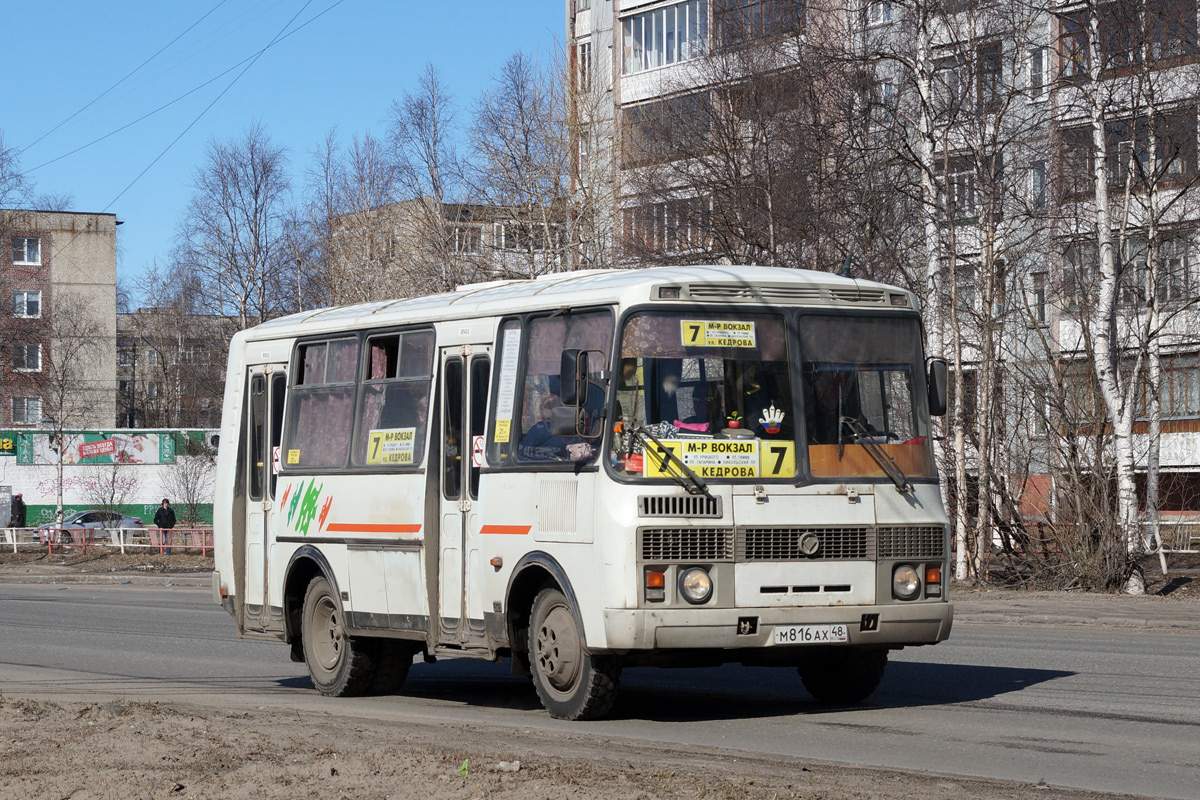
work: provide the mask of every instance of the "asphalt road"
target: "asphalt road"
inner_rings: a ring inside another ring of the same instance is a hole
[[[788,756],[1176,798],[1200,798],[1200,632],[1150,632],[1078,627],[958,625],[948,643],[895,653],[882,686],[866,705],[848,710],[829,710],[810,701],[793,670],[734,667],[689,670],[627,669],[613,718],[595,723],[563,723],[543,714],[528,681],[509,675],[507,665],[458,660],[415,665],[401,696],[330,700],[312,690],[303,665],[291,663],[284,645],[236,639],[233,622],[203,590],[141,587],[0,585],[0,690],[5,696],[88,701],[117,697],[198,703],[222,708],[255,707],[295,708],[380,719],[417,719],[710,746]]]

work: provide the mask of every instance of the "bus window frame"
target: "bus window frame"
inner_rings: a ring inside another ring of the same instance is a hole
[[[615,350],[617,338],[616,303],[577,307],[564,307],[504,315],[497,318],[496,331],[491,368],[490,387],[486,421],[485,462],[480,475],[502,472],[558,472],[574,474],[599,471],[611,431],[610,416],[606,416],[601,437],[592,445],[598,448],[597,456],[589,462],[555,461],[521,461],[517,456],[521,432],[516,424],[513,428],[513,434],[501,452],[508,452],[509,463],[497,464],[492,461],[497,405],[499,401],[499,385],[503,368],[503,347],[502,334],[505,323],[515,320],[519,323],[521,344],[518,356],[514,403],[514,421],[518,421],[523,410],[529,339],[529,324],[531,320],[566,315],[606,312],[614,324],[609,350]],[[611,379],[605,389],[607,396],[603,407],[606,415],[611,415],[611,401],[614,396]]]
[[[431,322],[414,325],[400,325],[313,334],[295,338],[290,355],[282,443],[290,442],[295,422],[292,407],[292,400],[302,366],[298,358],[301,346],[357,338],[359,347],[354,381],[348,383],[324,384],[320,386],[354,386],[354,398],[350,445],[344,463],[340,466],[288,466],[285,449],[281,446],[280,475],[300,477],[313,475],[336,474],[371,475],[378,474],[423,474],[426,468],[421,465],[403,466],[375,465],[353,466],[353,438],[358,435],[361,418],[359,403],[368,353],[365,345],[369,338],[379,335],[428,331],[434,335],[430,367],[430,409],[434,401],[434,387],[439,375],[436,357],[439,347],[436,328]],[[428,437],[433,415],[430,410],[426,420],[426,453],[429,446]]]

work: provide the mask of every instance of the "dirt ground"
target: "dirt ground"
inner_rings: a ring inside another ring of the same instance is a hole
[[[523,800],[647,800],[657,798],[852,800],[988,800],[1038,798],[1089,800],[1119,797],[1050,787],[908,773],[782,758],[766,759],[708,749],[681,750],[622,740],[605,740],[602,747],[584,732],[569,735],[424,724],[397,724],[290,712],[222,712],[177,705],[113,702],[100,705],[70,705],[0,698],[0,797],[36,800],[157,800],[161,798],[316,799],[519,798]]]

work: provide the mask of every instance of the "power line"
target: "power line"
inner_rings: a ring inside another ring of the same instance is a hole
[[[93,146],[129,128],[179,102],[223,77],[249,61],[251,66],[261,55],[274,46],[284,41],[314,22],[344,2],[346,0],[338,0],[334,3],[285,35],[279,36],[263,48],[195,87],[124,125],[98,137],[85,144],[26,170],[27,175]],[[311,5],[311,0],[305,6]]]
[[[160,55],[172,45],[202,22],[224,4],[228,0],[220,0],[216,5],[152,55],[86,104],[64,119],[30,143],[19,148],[22,152],[36,145],[104,97]]]
[[[111,201],[99,213],[104,213],[124,195],[142,177],[185,135],[197,124],[200,120],[240,79],[257,61],[265,51],[278,42],[291,25],[314,0],[306,0],[303,6],[296,13],[279,31],[267,46],[260,50],[233,79],[155,158]],[[338,0],[332,8],[345,0]]]

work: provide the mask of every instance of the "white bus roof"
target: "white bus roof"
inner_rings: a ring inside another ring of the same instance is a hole
[[[705,303],[755,302],[770,305],[798,305],[889,308],[888,292],[905,294],[908,308],[915,308],[909,292],[888,285],[816,271],[740,265],[736,266],[699,266],[593,270],[553,273],[529,280],[502,280],[461,286],[454,292],[306,311],[271,320],[242,333],[249,339],[279,338],[328,331],[502,315],[556,307],[580,307],[621,302],[649,302],[656,286],[681,286],[684,300]]]

